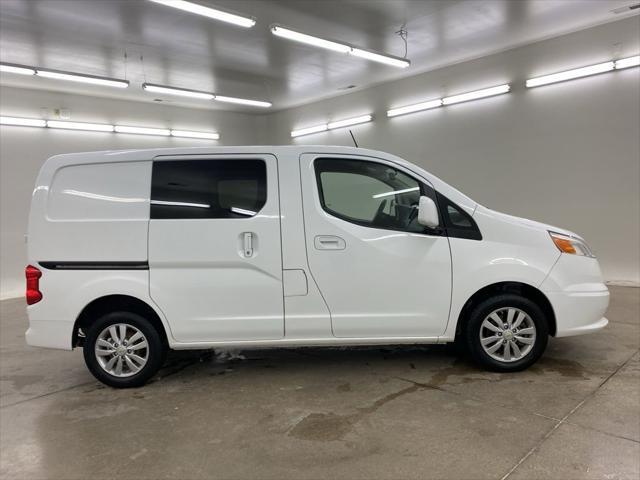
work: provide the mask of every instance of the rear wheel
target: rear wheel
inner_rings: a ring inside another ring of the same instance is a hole
[[[121,388],[135,387],[143,385],[157,372],[164,362],[166,354],[166,349],[158,332],[144,317],[130,312],[113,312],[103,316],[93,323],[86,334],[83,350],[86,365],[93,375],[102,382],[112,387]]]
[[[503,294],[485,300],[476,306],[472,311],[464,332],[465,342],[471,355],[476,361],[489,370],[502,372],[519,371],[527,368],[535,362],[542,354],[546,347],[548,339],[548,323],[544,313],[538,305],[529,299],[513,294]]]

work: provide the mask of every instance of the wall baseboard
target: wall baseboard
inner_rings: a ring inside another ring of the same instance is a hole
[[[640,287],[640,282],[631,281],[623,280],[613,280],[604,282],[608,285],[613,286],[634,287]]]
[[[0,293],[0,301],[2,300],[6,300],[24,297],[25,294],[24,291],[6,291],[8,292],[4,292]]]

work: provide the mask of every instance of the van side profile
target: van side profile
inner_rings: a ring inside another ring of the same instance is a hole
[[[567,230],[491,211],[424,170],[391,154],[359,148],[315,146],[267,146],[159,149],[97,152],[53,156],[43,164],[34,190],[29,221],[27,281],[29,328],[25,336],[29,345],[70,350],[82,346],[87,366],[98,380],[115,387],[141,386],[162,366],[167,349],[183,349],[406,344],[461,342],[481,365],[495,371],[517,371],[528,367],[542,355],[549,338],[591,333],[605,327],[609,295],[594,255],[582,238]]]

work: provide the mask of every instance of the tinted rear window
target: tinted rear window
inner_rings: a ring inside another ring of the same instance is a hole
[[[266,202],[266,166],[263,160],[247,159],[235,159],[233,160],[201,160],[155,161],[153,165],[151,197],[151,219],[159,219],[249,218],[257,214]]]

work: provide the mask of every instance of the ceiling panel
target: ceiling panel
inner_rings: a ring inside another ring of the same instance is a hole
[[[2,61],[128,79],[133,83],[127,90],[117,90],[45,79],[2,74],[1,84],[122,98],[139,101],[161,101],[184,106],[255,111],[250,108],[148,93],[141,90],[141,83],[148,82],[274,102],[273,110],[295,106],[339,94],[350,88],[358,88],[415,74],[598,24],[623,18],[626,14],[613,14],[612,10],[635,2],[612,0],[242,0],[198,1],[202,4],[232,10],[258,18],[256,26],[250,29],[240,28],[143,0],[0,0],[0,57]],[[401,56],[405,54],[405,42],[395,33],[403,26],[408,32],[407,57],[413,62],[410,68],[400,69],[291,42],[271,35],[268,25],[278,23],[307,33]]]

